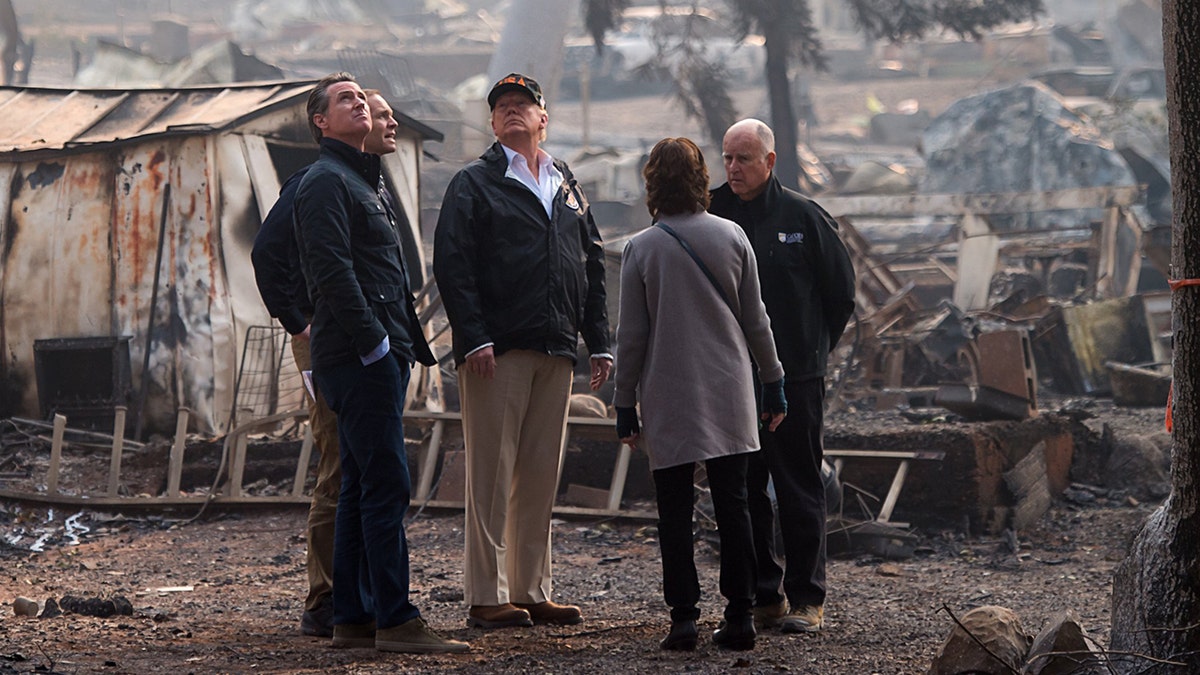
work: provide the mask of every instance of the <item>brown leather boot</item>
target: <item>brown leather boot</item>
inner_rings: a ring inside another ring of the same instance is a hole
[[[514,603],[515,606],[528,612],[535,623],[547,623],[561,625],[580,624],[583,620],[580,608],[573,605],[563,605],[548,601],[530,604],[522,603]]]
[[[489,629],[511,627],[532,626],[533,624],[530,613],[509,603],[499,605],[475,605],[470,608],[467,622],[467,626]]]

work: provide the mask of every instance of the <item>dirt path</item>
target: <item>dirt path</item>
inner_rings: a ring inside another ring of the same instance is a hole
[[[43,554],[1,545],[0,673],[261,673],[392,672],[526,673],[658,672],[923,673],[953,624],[942,605],[959,614],[984,603],[1014,608],[1031,634],[1058,608],[1075,608],[1089,631],[1103,639],[1107,631],[1111,571],[1123,553],[1123,544],[1147,508],[1098,507],[1080,510],[1059,506],[1023,539],[1016,553],[1002,540],[968,540],[950,533],[927,533],[914,559],[894,563],[867,556],[831,561],[827,631],[811,636],[763,635],[753,653],[720,652],[706,642],[693,654],[665,653],[656,647],[669,622],[659,592],[658,550],[652,525],[590,521],[555,521],[555,598],[582,604],[587,620],[581,626],[484,631],[465,628],[461,596],[461,514],[425,515],[410,527],[415,600],[434,627],[473,644],[470,654],[453,656],[388,655],[369,650],[333,650],[325,641],[300,636],[296,629],[305,588],[303,511],[218,514],[198,523],[170,528],[165,522],[108,520],[86,512],[80,521],[91,529],[77,546],[53,545]],[[134,615],[101,619],[74,614],[48,619],[14,617],[10,605],[17,595],[40,600],[67,595],[88,596],[124,595],[133,603]],[[715,554],[698,544],[704,592],[702,628],[713,630],[719,617]],[[46,511],[0,504],[0,523],[9,537],[43,523]]]

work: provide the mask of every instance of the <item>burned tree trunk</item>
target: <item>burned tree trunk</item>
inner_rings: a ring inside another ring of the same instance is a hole
[[[765,72],[768,88],[772,129],[776,137],[776,157],[775,174],[786,187],[796,189],[800,187],[800,170],[797,149],[797,124],[791,100],[788,60],[790,38],[785,32],[786,28],[778,22],[767,22],[762,25],[765,40],[764,47],[766,54]]]
[[[1111,638],[1111,650],[1170,660],[1173,664],[1139,658],[1113,655],[1118,672],[1182,674],[1200,672],[1200,531],[1200,400],[1196,399],[1200,391],[1200,286],[1176,286],[1174,296],[1174,415],[1172,475],[1172,493],[1138,533],[1127,556],[1114,575]],[[1200,279],[1200,103],[1191,88],[1200,76],[1200,4],[1187,0],[1163,0],[1164,41],[1173,200],[1172,277],[1176,280]]]

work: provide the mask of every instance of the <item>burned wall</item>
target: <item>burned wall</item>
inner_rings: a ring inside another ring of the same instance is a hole
[[[63,153],[60,157],[3,165],[11,177],[3,224],[6,246],[0,278],[5,379],[27,382],[13,413],[35,417],[40,414],[34,374],[33,342],[50,337],[128,336],[135,391],[146,396],[146,428],[170,432],[178,406],[191,407],[194,431],[212,432],[228,420],[236,374],[239,337],[249,323],[269,323],[269,318],[243,274],[231,288],[226,266],[249,267],[246,245],[223,246],[218,195],[238,184],[249,185],[240,143],[222,150],[214,135],[198,135],[97,148],[90,152]],[[258,220],[254,209],[231,209],[228,218]],[[148,388],[141,393],[142,363],[150,344]],[[154,277],[161,245],[162,256],[157,288]],[[169,186],[170,198],[164,213],[163,204]],[[243,201],[253,198],[245,188]]]

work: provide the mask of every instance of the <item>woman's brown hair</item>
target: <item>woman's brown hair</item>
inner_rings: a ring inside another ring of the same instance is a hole
[[[658,142],[652,150],[643,171],[647,194],[647,206],[651,217],[681,214],[690,214],[707,209],[709,202],[709,178],[702,152],[694,142],[684,137],[666,138]]]

